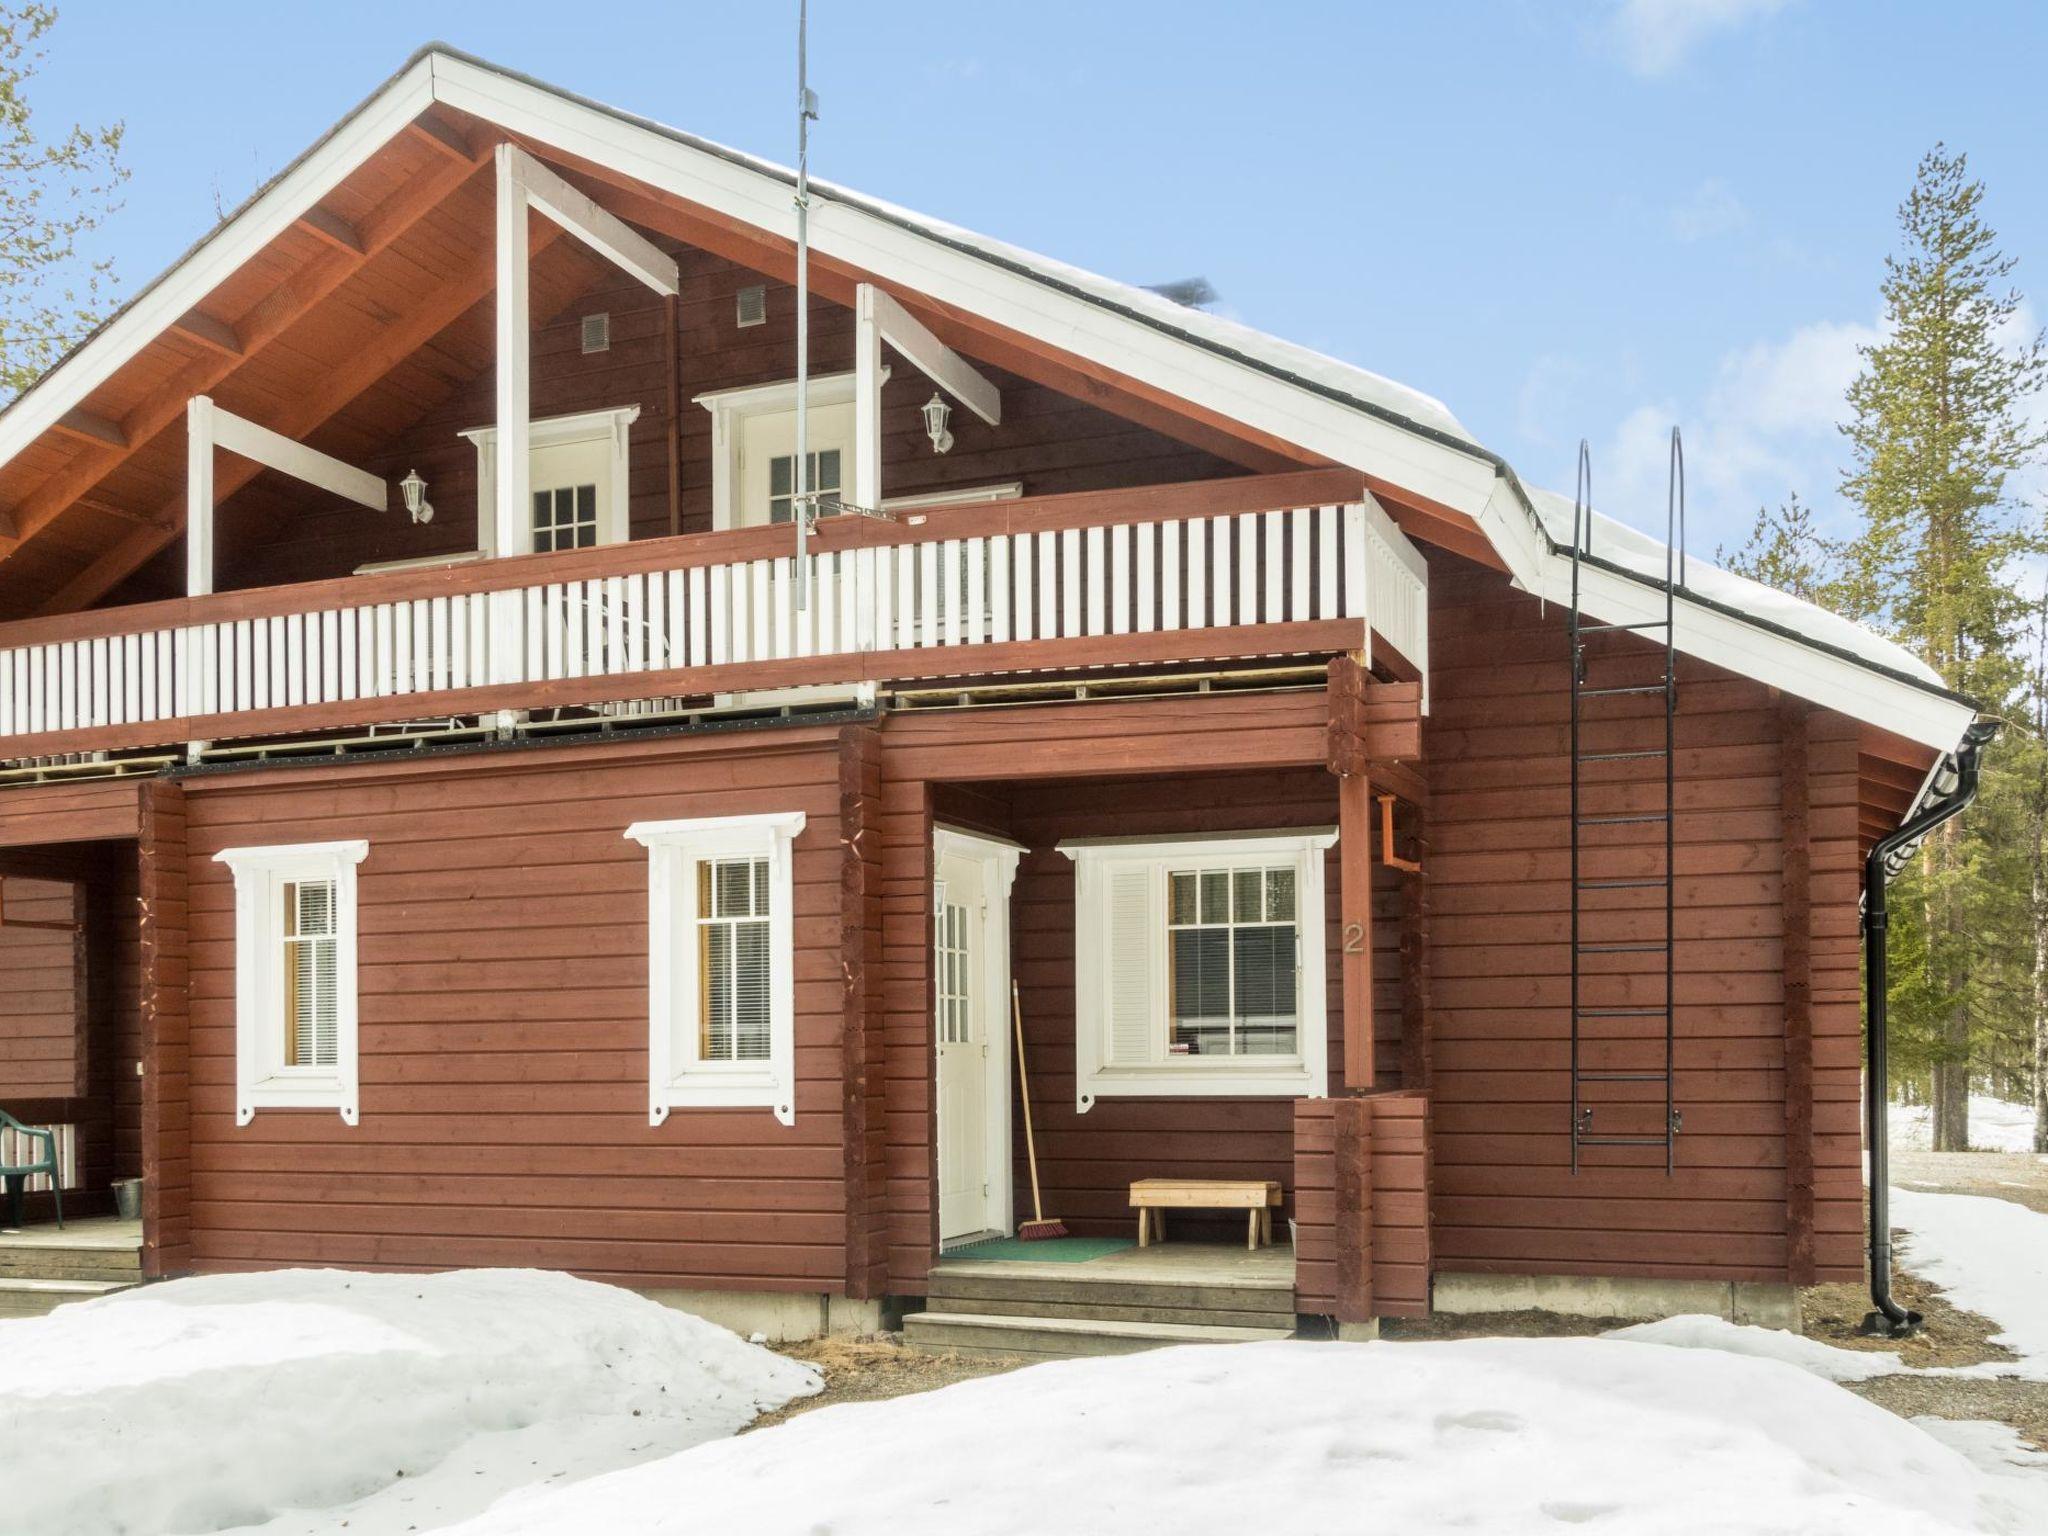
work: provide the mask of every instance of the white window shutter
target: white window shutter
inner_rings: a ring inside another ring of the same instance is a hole
[[[1155,1003],[1155,952],[1160,926],[1155,910],[1156,872],[1147,864],[1116,864],[1108,871],[1106,882],[1107,920],[1103,925],[1107,946],[1104,969],[1106,988],[1105,1059],[1111,1064],[1128,1067],[1147,1064],[1158,1058],[1159,1013]]]

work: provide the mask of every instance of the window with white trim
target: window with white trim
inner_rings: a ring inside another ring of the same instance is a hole
[[[715,391],[693,397],[712,415],[713,528],[722,529],[782,523],[790,520],[795,490],[795,380]],[[813,492],[836,498],[850,495],[856,480],[854,373],[849,372],[810,377],[805,438]],[[890,372],[885,365],[881,377],[886,384]]]
[[[1161,840],[1111,839],[1072,841],[1059,845],[1076,863],[1076,1109],[1084,1112],[1103,1096],[1321,1096],[1327,1089],[1327,1040],[1324,861],[1334,828]]]
[[[805,823],[803,812],[635,823],[624,834],[647,848],[649,860],[649,1075],[651,1124],[662,1124],[673,1108],[768,1106],[784,1125],[794,1119],[793,841]]]
[[[496,427],[471,428],[459,434],[473,443],[477,451],[478,539],[482,554],[542,553],[626,542],[630,535],[630,429],[641,413],[638,405],[533,420],[529,424],[529,490],[531,510],[526,549],[495,551]]]
[[[359,841],[228,849],[214,856],[229,867],[235,882],[237,1124],[248,1124],[259,1108],[334,1108],[349,1125],[359,1122],[356,876],[369,844]]]

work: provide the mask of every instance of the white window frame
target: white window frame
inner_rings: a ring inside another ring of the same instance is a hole
[[[672,1109],[699,1107],[769,1107],[784,1126],[794,1124],[794,1024],[793,841],[806,822],[803,811],[634,823],[623,835],[647,848],[649,860],[649,1063],[650,1125],[662,1125]],[[770,1053],[767,1062],[709,1062],[701,1056],[696,1001],[700,993],[695,865],[707,859],[765,859],[769,863]]]
[[[216,854],[214,861],[228,865],[235,882],[236,1124],[249,1125],[258,1109],[332,1108],[351,1126],[359,1124],[359,1077],[357,867],[369,852],[366,840],[227,849]],[[281,1011],[285,884],[329,880],[335,887],[336,989],[336,1062],[332,1068],[287,1067],[282,1060],[285,1022]]]
[[[609,443],[610,455],[607,478],[598,507],[597,543],[601,546],[627,542],[630,535],[630,429],[642,413],[640,405],[632,405],[535,420],[528,425],[530,459],[546,450],[601,441]],[[477,455],[478,550],[483,558],[495,558],[496,502],[496,426],[492,425],[464,430],[459,435],[474,444]],[[522,549],[503,551],[507,555],[532,553],[532,510],[527,506]]]
[[[1325,1097],[1328,1048],[1325,856],[1338,837],[1335,827],[1170,838],[1111,838],[1067,840],[1057,847],[1075,863],[1076,981],[1076,1110],[1086,1114],[1098,1098],[1127,1096],[1192,1097]],[[1167,877],[1170,869],[1192,865],[1206,869],[1293,866],[1297,872],[1299,1054],[1287,1058],[1175,1056],[1166,1052],[1169,963]],[[1113,1061],[1110,1014],[1111,876],[1136,868],[1149,882],[1148,948],[1145,958],[1156,1055],[1139,1063]]]
[[[741,498],[743,427],[748,420],[765,416],[795,415],[796,385],[794,378],[771,383],[706,392],[692,398],[712,415],[712,525],[715,531],[758,525],[744,520]],[[811,377],[807,400],[812,409],[854,404],[856,397],[856,373],[849,372]],[[806,446],[810,452],[839,446],[842,455],[840,496],[852,501],[858,477],[856,432],[842,445],[815,439]],[[881,382],[887,384],[890,369],[881,368]]]

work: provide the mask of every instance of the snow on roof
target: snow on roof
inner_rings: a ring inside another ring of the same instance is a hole
[[[1681,588],[1711,602],[1761,620],[1876,667],[1938,687],[1945,687],[1939,674],[1909,650],[1825,608],[1688,554]],[[1596,511],[1589,541],[1591,555],[1662,584],[1667,570],[1667,543]],[[1574,498],[1553,491],[1530,487],[1530,499],[1550,539],[1568,551],[1573,541]]]
[[[826,181],[812,180],[813,195],[831,200],[1278,380],[1379,418],[1456,454],[1484,461],[1523,498],[1556,545],[1570,544],[1571,503],[1555,493],[1525,488],[1506,460],[1480,443],[1443,403],[1427,394],[1333,357],[1182,304],[1134,284],[1121,282]],[[213,241],[279,189],[318,151],[400,87],[420,65],[432,73],[436,58],[482,70],[788,185],[796,178],[788,167],[578,94],[440,43],[425,45],[372,97],[205,238],[26,392],[0,411],[0,422],[19,415],[16,408],[43,390],[73,357],[112,346],[140,344],[112,334],[141,300],[209,248]],[[1941,679],[1908,652],[1862,627],[1809,603],[1697,560],[1689,560],[1686,587],[1694,595],[1770,627],[1769,643],[1803,640],[1878,671],[1938,690]],[[1625,570],[1662,581],[1664,545],[1604,516],[1596,518],[1596,550]],[[465,109],[486,113],[504,104],[464,102]],[[435,97],[439,84],[419,87]]]

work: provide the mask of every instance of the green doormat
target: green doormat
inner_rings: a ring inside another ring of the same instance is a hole
[[[1135,1239],[1079,1237],[1068,1237],[1026,1241],[1011,1237],[991,1238],[943,1251],[941,1260],[1026,1260],[1057,1263],[1082,1263],[1135,1247]]]

